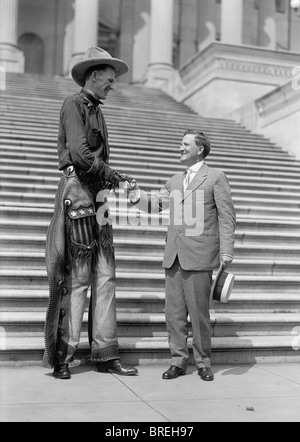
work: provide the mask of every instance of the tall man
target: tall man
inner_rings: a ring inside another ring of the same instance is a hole
[[[45,328],[46,360],[54,370],[54,377],[61,379],[70,379],[69,363],[73,361],[79,342],[88,289],[91,287],[91,299],[89,313],[89,334],[91,349],[91,361],[95,363],[99,372],[110,372],[127,376],[137,374],[137,370],[123,365],[120,361],[118,347],[115,296],[115,276],[114,253],[111,223],[101,219],[100,212],[107,218],[110,214],[101,207],[107,202],[106,195],[109,189],[114,189],[121,183],[130,183],[131,179],[109,168],[109,150],[107,128],[100,106],[114,87],[116,78],[127,72],[129,68],[124,61],[114,58],[100,48],[92,47],[86,52],[84,61],[77,63],[72,70],[72,76],[76,83],[83,88],[80,92],[66,99],[61,110],[58,143],[59,168],[62,172],[62,177],[57,191],[54,215],[47,233],[46,257],[50,289],[50,297]]]
[[[211,369],[211,351],[210,296],[213,270],[221,265],[225,268],[232,263],[234,256],[234,235],[236,223],[236,217],[229,184],[225,174],[220,170],[208,167],[204,160],[209,155],[211,147],[210,142],[203,132],[189,129],[185,134],[180,149],[181,163],[187,167],[186,172],[173,176],[159,192],[151,197],[137,187],[128,191],[130,201],[142,210],[157,213],[170,207],[170,220],[163,265],[166,272],[166,317],[172,361],[170,369],[163,375],[163,379],[169,380],[185,375],[189,358],[188,341],[188,315],[190,316],[193,332],[193,349],[199,375],[205,381],[214,381],[214,375]]]

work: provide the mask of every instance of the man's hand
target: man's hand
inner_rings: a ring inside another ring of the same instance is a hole
[[[126,189],[127,195],[127,197],[132,204],[136,204],[140,201],[141,195],[141,191],[135,180],[134,180],[130,183],[130,187]]]
[[[223,269],[224,270],[229,267],[232,263],[233,261],[233,257],[232,257],[228,255],[221,255],[221,259],[220,257],[222,267]]]
[[[133,190],[135,189],[137,185],[136,180],[132,177],[128,175],[124,174],[119,174],[120,180],[121,178],[120,185],[124,190]]]
[[[128,185],[127,189],[129,193],[138,190],[136,189],[140,189],[139,188],[135,179],[132,180],[132,181],[128,183]]]

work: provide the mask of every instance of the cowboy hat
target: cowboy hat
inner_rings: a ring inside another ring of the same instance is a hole
[[[218,271],[211,290],[211,298],[212,302],[215,301],[226,303],[228,302],[233,289],[235,279],[235,275],[228,273],[223,270],[223,266],[221,266]]]
[[[83,60],[79,62],[74,65],[71,72],[73,78],[76,83],[82,87],[85,85],[85,75],[88,69],[98,66],[103,65],[108,65],[114,68],[117,77],[121,76],[129,71],[128,65],[123,61],[119,59],[112,57],[109,53],[102,49],[98,47],[90,47],[86,52]]]

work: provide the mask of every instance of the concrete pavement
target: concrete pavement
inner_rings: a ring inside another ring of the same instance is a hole
[[[69,381],[55,380],[51,375],[51,371],[38,366],[8,367],[0,367],[0,422],[128,422],[140,422],[169,424],[179,422],[191,423],[204,422],[300,422],[300,367],[296,364],[264,364],[249,366],[214,366],[216,378],[214,383],[205,383],[199,377],[195,368],[190,366],[186,376],[173,381],[162,381],[162,374],[169,366],[140,366],[138,377],[126,378],[108,374],[99,374],[91,366],[80,366],[72,369],[73,378]]]

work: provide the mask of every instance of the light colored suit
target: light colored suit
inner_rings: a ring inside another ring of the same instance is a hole
[[[220,266],[219,254],[234,255],[234,236],[236,221],[236,217],[229,184],[225,175],[221,170],[210,168],[204,163],[184,195],[183,184],[185,175],[183,173],[176,175],[169,180],[164,188],[150,198],[145,192],[141,192],[141,196],[138,207],[145,211],[160,212],[170,207],[170,219],[163,265],[166,269],[171,268],[177,256],[183,269],[189,271],[209,271]],[[195,226],[187,225],[190,215],[197,206],[199,210]],[[202,199],[205,204],[202,206]]]
[[[142,210],[157,213],[170,208],[170,218],[163,265],[166,270],[166,316],[170,347],[172,355],[172,364],[186,370],[189,354],[187,347],[188,328],[186,316],[190,315],[193,329],[194,341],[194,355],[198,368],[210,366],[211,352],[211,340],[209,302],[213,270],[220,266],[220,254],[234,256],[234,235],[236,224],[236,216],[231,194],[230,186],[224,173],[220,170],[208,167],[205,162],[184,193],[184,173],[173,176],[161,190],[154,195],[150,196],[143,191],[137,206]]]

